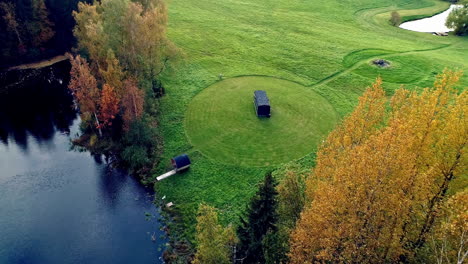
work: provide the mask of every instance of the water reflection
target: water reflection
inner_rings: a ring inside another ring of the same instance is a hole
[[[84,151],[70,151],[70,135],[74,135],[78,132],[80,122],[72,106],[73,101],[65,86],[69,69],[67,62],[40,71],[0,73],[0,263],[161,263],[162,249],[166,242],[159,220],[159,211],[152,203],[153,196],[152,189],[143,187],[135,178],[129,176],[123,171],[111,168],[104,157]],[[154,233],[158,241],[153,242],[150,237]]]
[[[70,69],[69,63],[65,61],[58,64],[53,67],[30,71],[12,71],[0,74],[0,141],[7,146],[12,139],[23,151],[27,153],[28,147],[27,135],[30,135],[41,144],[46,144],[50,142],[56,130],[65,133],[69,133],[69,128],[77,114],[73,107],[73,99],[66,87],[68,80],[68,73]]]

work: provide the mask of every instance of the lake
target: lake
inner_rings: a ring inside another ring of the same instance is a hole
[[[437,32],[449,32],[454,30],[450,29],[445,26],[445,23],[451,11],[455,8],[459,7],[461,5],[451,5],[449,9],[439,14],[426,18],[403,23],[398,27],[405,29],[418,32],[430,32],[428,33]]]
[[[102,156],[71,150],[70,140],[79,132],[80,121],[74,108],[72,98],[66,87],[68,81],[69,63],[65,61],[43,69],[1,73],[0,82],[0,263],[163,263],[161,258],[166,242],[165,234],[159,221],[159,209],[153,204],[154,194],[152,189],[142,186],[137,179],[130,176],[124,171],[114,169],[107,164]]]

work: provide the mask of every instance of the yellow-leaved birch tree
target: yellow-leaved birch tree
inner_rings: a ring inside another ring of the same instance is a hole
[[[466,117],[468,110],[468,93],[459,91],[453,88],[462,74],[458,72],[446,71],[437,78],[433,88],[427,88],[420,92],[399,89],[388,104],[379,78],[362,96],[356,109],[332,132],[319,150],[313,176],[309,177],[307,185],[308,202],[290,238],[291,248],[289,255],[291,263],[384,263],[410,260],[418,250],[425,245],[440,208],[443,203],[452,180],[466,173],[467,159],[468,123]]]

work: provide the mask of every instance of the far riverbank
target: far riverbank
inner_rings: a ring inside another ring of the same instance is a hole
[[[59,62],[67,60],[68,58],[65,53],[62,55],[54,56],[54,57],[47,59],[35,62],[18,65],[14,66],[8,67],[4,70],[8,71],[13,70],[38,69],[46,67],[51,66]]]

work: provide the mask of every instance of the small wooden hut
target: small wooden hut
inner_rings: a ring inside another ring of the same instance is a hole
[[[261,90],[257,90],[255,91],[254,92],[254,105],[256,113],[258,117],[269,117],[271,116],[270,107],[270,102],[265,91]]]
[[[171,160],[172,165],[176,171],[177,172],[182,171],[189,168],[191,163],[191,162],[187,154],[184,154],[177,156],[172,159]]]

